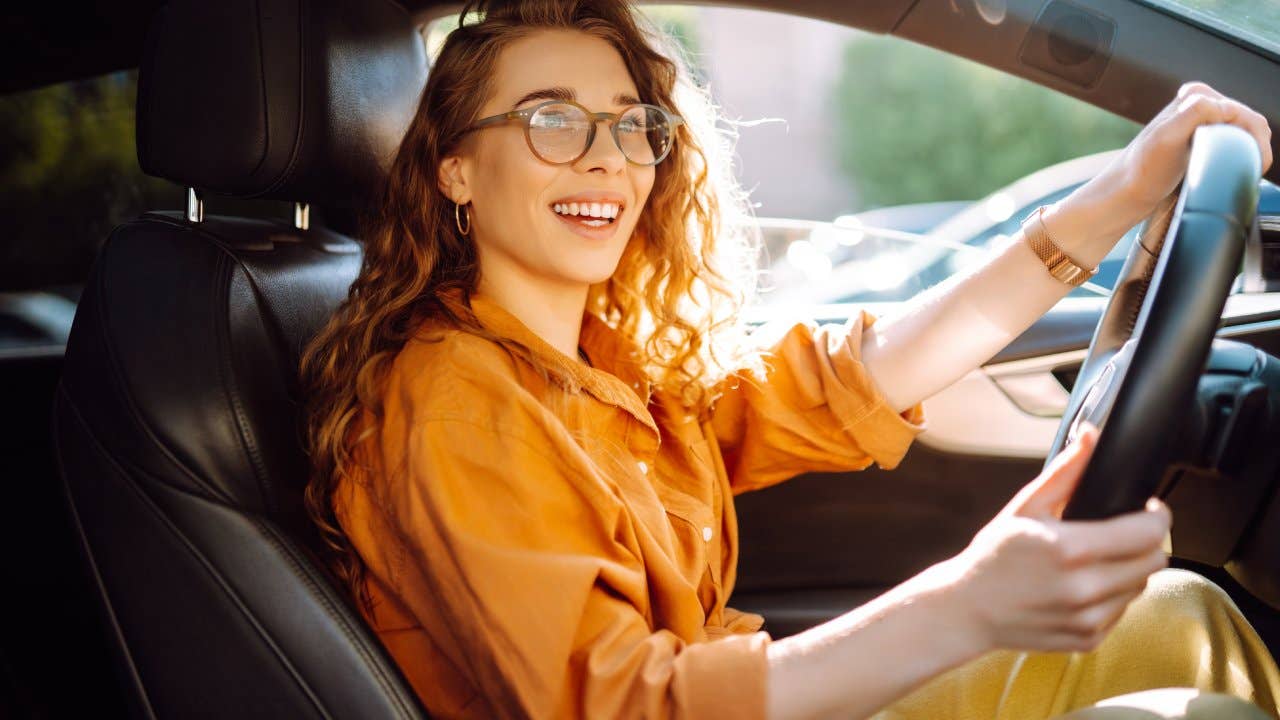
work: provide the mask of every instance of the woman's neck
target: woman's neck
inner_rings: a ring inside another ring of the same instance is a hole
[[[576,360],[581,359],[578,351],[582,319],[586,304],[589,286],[550,286],[508,278],[498,282],[486,283],[482,275],[477,292],[488,297],[514,316],[546,342],[567,356]]]

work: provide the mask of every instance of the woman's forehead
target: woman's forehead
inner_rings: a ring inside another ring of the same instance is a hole
[[[513,42],[499,56],[492,85],[492,95],[486,106],[486,114],[503,112],[513,109],[522,99],[547,90],[555,90],[557,95],[572,95],[571,99],[597,111],[628,103],[617,100],[638,97],[638,91],[620,54],[607,41],[580,31],[568,30],[547,30],[537,32]]]

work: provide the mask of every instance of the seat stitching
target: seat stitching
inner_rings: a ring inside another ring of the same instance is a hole
[[[99,327],[105,352],[107,369],[115,377],[118,394],[122,399],[129,417],[157,450],[198,487],[205,491],[207,499],[219,498],[224,504],[230,500],[218,488],[205,480],[172,453],[166,444],[162,443],[154,433],[128,391],[128,381],[118,363],[110,331],[111,319],[109,305],[106,301],[106,279],[99,274],[95,296],[98,303],[98,312],[102,320]],[[112,243],[110,238],[100,253],[100,266],[105,266],[107,258],[111,251]],[[112,234],[112,238],[122,228],[132,225],[147,225],[142,221],[133,221],[119,227]],[[179,489],[177,485],[163,481],[159,481],[172,488]]]
[[[395,682],[385,671],[381,660],[355,631],[354,627],[332,601],[327,592],[327,585],[318,584],[314,571],[306,564],[299,561],[305,557],[297,551],[291,539],[281,533],[269,523],[264,523],[258,518],[250,518],[254,523],[275,546],[292,566],[295,574],[311,590],[326,612],[372,669],[380,685],[399,706],[405,717],[415,717]]]
[[[153,499],[131,478],[130,471],[154,481],[152,476],[143,469],[135,467],[125,467],[124,461],[116,457],[103,446],[75,406],[74,401],[69,404],[83,425],[86,436],[103,459],[114,468],[125,481],[123,485],[136,496],[142,503],[204,569],[262,640],[273,652],[281,664],[295,680],[319,713],[326,718],[330,717],[310,688],[278,646],[272,637],[245,606],[240,596],[228,584],[222,575],[209,560],[155,503]],[[202,500],[197,494],[191,496]]]
[[[269,512],[279,511],[274,487],[254,435],[250,430],[250,425],[235,380],[235,372],[231,365],[232,344],[229,312],[221,312],[229,307],[229,290],[231,282],[231,272],[227,271],[230,264],[226,253],[220,255],[217,270],[219,278],[225,277],[227,282],[218,282],[214,294],[214,316],[226,321],[215,323],[214,331],[217,343],[217,365],[221,388],[235,416],[238,438],[249,461],[263,497],[265,506]]]
[[[146,687],[143,682],[114,608],[107,595],[105,584],[84,530],[75,500],[71,492],[62,455],[59,428],[60,413],[54,412],[51,425],[55,464],[60,478],[59,490],[71,516],[75,535],[81,549],[94,585],[98,592],[112,637],[119,645],[134,689],[140,697],[142,707],[147,716],[154,720],[156,715]],[[59,381],[56,393],[82,427],[88,427],[63,385]]]

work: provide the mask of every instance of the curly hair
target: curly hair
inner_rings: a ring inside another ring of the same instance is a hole
[[[392,360],[422,322],[429,319],[507,346],[514,341],[489,334],[464,303],[448,301],[450,297],[470,298],[480,271],[475,244],[456,230],[452,203],[437,186],[438,166],[457,147],[488,96],[498,56],[513,41],[543,29],[574,29],[606,40],[620,54],[644,102],[661,105],[684,117],[669,157],[657,166],[653,189],[612,276],[589,289],[587,307],[643,349],[644,368],[657,389],[676,394],[692,411],[702,413],[714,400],[716,385],[735,369],[759,365],[744,343],[739,311],[755,291],[759,237],[729,164],[733,134],[722,128],[706,91],[696,86],[674,44],[622,0],[517,0],[509,2],[471,2],[461,11],[458,28],[449,33],[431,70],[417,109],[373,206],[364,221],[364,262],[342,305],[304,351],[300,370],[305,399],[305,429],[312,470],[305,497],[308,514],[319,529],[333,569],[357,603],[369,608],[364,565],[334,516],[333,497],[341,479],[351,472],[355,447],[371,436],[381,415],[380,384]]]

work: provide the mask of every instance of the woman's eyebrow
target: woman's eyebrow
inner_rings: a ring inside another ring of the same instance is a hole
[[[530,101],[537,100],[553,100],[572,101],[576,99],[576,93],[571,89],[560,86],[540,89],[527,93],[514,103],[512,107],[514,109]]]
[[[549,100],[576,101],[576,92],[572,89],[560,86],[538,89],[527,93],[513,104],[512,109],[518,108],[525,103],[536,100]],[[638,98],[626,93],[620,93],[614,96],[614,104],[619,105],[628,105],[637,104],[641,102]]]

